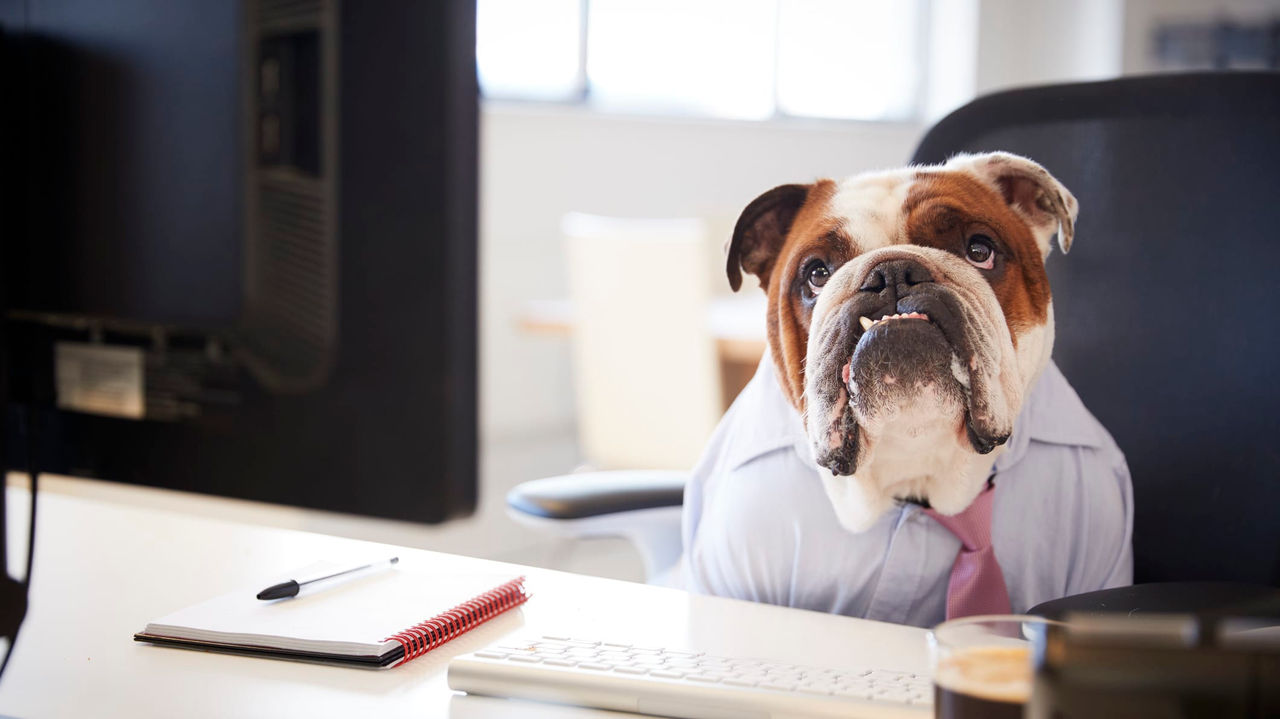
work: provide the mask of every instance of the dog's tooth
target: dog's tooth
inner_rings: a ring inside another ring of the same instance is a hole
[[[872,320],[865,316],[860,316],[859,321],[863,330],[865,331],[869,330],[874,323]]]

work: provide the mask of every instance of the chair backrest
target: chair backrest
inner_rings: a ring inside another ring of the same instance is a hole
[[[708,327],[709,304],[706,227],[699,219],[645,220],[601,217],[573,213],[563,219],[571,294],[574,310],[573,357],[580,440],[585,458],[600,469],[627,468],[688,469],[694,465],[721,413],[721,386],[714,342]]]
[[[912,161],[934,164],[959,151],[1007,150],[1039,161],[1077,196],[1081,208],[1071,255],[1048,260],[1057,323],[1056,360],[1092,412],[1108,428],[1126,454],[1135,489],[1135,581],[1224,580],[1280,585],[1280,319],[1280,82],[1280,73],[1236,73],[1157,76],[1016,90],[980,98],[943,119],[925,136]]]

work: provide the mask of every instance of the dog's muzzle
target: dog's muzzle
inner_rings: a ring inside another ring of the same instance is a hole
[[[973,368],[984,361],[991,342],[980,338],[989,324],[990,306],[977,306],[969,292],[927,256],[917,257],[914,249],[876,251],[882,259],[844,268],[844,296],[832,299],[810,339],[806,379],[806,397],[812,430],[818,427],[820,436],[813,436],[816,462],[838,476],[852,475],[858,467],[862,433],[876,433],[882,424],[914,411],[922,420],[943,420],[953,413],[957,434],[963,421],[973,451],[985,455],[1007,439],[1008,431],[983,425],[983,398],[975,402]],[[977,381],[980,395],[983,379]]]

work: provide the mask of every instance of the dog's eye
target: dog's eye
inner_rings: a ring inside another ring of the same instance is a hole
[[[806,265],[804,273],[811,291],[816,295],[826,283],[830,275],[830,270],[824,261],[818,260],[814,260]]]
[[[977,268],[984,269],[993,269],[995,253],[994,243],[990,237],[980,234],[976,234],[969,237],[966,252],[966,259]]]

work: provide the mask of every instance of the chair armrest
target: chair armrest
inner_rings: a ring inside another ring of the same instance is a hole
[[[507,494],[507,502],[510,508],[527,515],[556,520],[580,519],[636,510],[681,506],[685,486],[689,478],[688,472],[646,470],[642,471],[627,470],[574,474],[527,481],[518,485]]]

